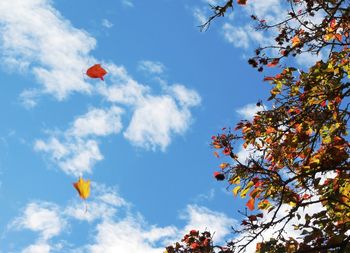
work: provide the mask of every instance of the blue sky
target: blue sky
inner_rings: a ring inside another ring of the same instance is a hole
[[[222,161],[215,158],[209,146],[211,136],[219,132],[222,127],[233,127],[238,120],[251,117],[257,109],[254,105],[260,99],[267,98],[269,85],[262,82],[263,76],[248,66],[247,57],[252,54],[255,45],[264,43],[269,35],[261,35],[247,26],[249,20],[241,17],[254,12],[272,19],[281,14],[280,1],[251,1],[245,9],[237,9],[234,14],[214,23],[207,32],[200,32],[197,26],[209,15],[208,4],[216,1],[165,0],[161,1],[112,0],[101,1],[63,0],[1,0],[0,7],[1,94],[0,155],[0,223],[1,231],[0,252],[46,253],[51,252],[129,252],[161,252],[164,246],[176,240],[190,229],[208,229],[215,232],[217,242],[232,237],[230,229],[240,218],[236,210],[244,208],[244,200],[234,199],[224,183],[215,182],[212,175]],[[84,214],[84,205],[71,184],[81,176],[92,180],[91,196],[88,200],[88,212]],[[100,62],[108,71],[104,81],[88,78],[84,74],[87,67]],[[238,147],[243,160],[248,153]]]

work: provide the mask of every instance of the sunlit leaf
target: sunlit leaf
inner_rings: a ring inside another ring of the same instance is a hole
[[[86,199],[89,197],[90,193],[90,180],[84,180],[81,176],[78,181],[75,183],[73,185],[78,192],[80,197],[85,200]]]

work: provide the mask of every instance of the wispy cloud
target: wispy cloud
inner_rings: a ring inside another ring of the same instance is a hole
[[[92,173],[92,168],[96,162],[102,160],[103,156],[100,151],[97,139],[99,137],[118,133],[122,130],[121,115],[123,112],[120,108],[113,106],[111,108],[104,110],[103,109],[91,108],[86,114],[76,118],[69,129],[63,132],[54,133],[49,139],[45,141],[40,139],[35,141],[34,149],[48,154],[51,161],[57,164],[58,167],[68,174],[79,176],[85,173]]]
[[[151,74],[161,74],[164,72],[165,68],[165,67],[161,62],[155,61],[143,60],[139,62],[138,67],[139,70],[144,71]]]
[[[164,95],[166,96],[150,96],[145,98],[142,102],[138,104],[136,108],[130,123],[124,134],[127,139],[131,141],[134,145],[148,149],[154,149],[159,146],[163,151],[170,143],[172,134],[183,134],[191,122],[191,114],[187,107],[180,108],[172,97]]]
[[[42,87],[41,92],[54,95],[57,99],[61,100],[67,97],[70,93],[75,92],[90,93],[92,89],[91,85],[85,81],[82,72],[88,65],[91,60],[89,53],[95,47],[96,43],[95,39],[82,30],[76,29],[55,10],[51,5],[51,1],[46,0],[28,1],[15,0],[13,1],[1,1],[0,6],[0,35],[1,57],[6,66],[17,71],[18,65],[22,66],[21,70],[25,69],[33,74]]]
[[[134,3],[133,0],[121,0],[122,4],[127,7],[134,7]]]
[[[252,120],[254,116],[255,116],[257,112],[261,111],[265,108],[262,106],[256,106],[258,105],[251,103],[253,104],[248,104],[242,107],[237,109],[236,111],[243,119],[248,120]]]
[[[106,19],[102,19],[102,23],[101,21],[102,26],[106,27],[107,28],[111,28],[115,25],[113,23]]]
[[[45,242],[39,242],[25,248],[21,253],[47,253],[51,252],[52,247],[47,243]]]
[[[188,221],[182,232],[188,233],[190,230],[195,229],[203,231],[208,230],[206,231],[215,232],[215,241],[219,243],[224,241],[225,237],[232,232],[230,227],[236,224],[236,222],[234,219],[230,218],[224,214],[219,212],[213,211],[205,207],[194,205],[188,205],[185,211],[180,217]]]
[[[124,111],[120,108],[113,105],[110,109],[106,110],[94,108],[90,109],[86,114],[76,118],[71,127],[66,134],[76,137],[86,137],[91,135],[100,136],[104,136],[118,133],[122,130],[121,116]]]
[[[55,236],[59,235],[64,228],[66,223],[64,219],[60,215],[59,207],[54,204],[46,202],[35,202],[28,204],[23,213],[23,215],[15,219],[10,226],[18,229],[26,229],[34,231],[39,233],[40,237],[39,236],[40,241],[46,241],[50,239]]]

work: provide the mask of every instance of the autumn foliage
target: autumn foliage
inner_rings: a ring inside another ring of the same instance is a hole
[[[278,69],[279,73],[263,77],[263,81],[270,85],[270,95],[265,105],[258,103],[262,110],[257,113],[252,120],[244,120],[212,137],[211,145],[220,160],[223,156],[232,162],[221,163],[214,175],[217,180],[225,180],[231,187],[234,197],[246,198],[246,210],[241,212],[245,217],[241,222],[241,227],[233,231],[239,234],[224,246],[215,246],[210,237],[210,244],[204,247],[200,246],[199,235],[189,235],[196,247],[185,240],[167,249],[167,253],[178,252],[243,252],[249,244],[255,243],[257,252],[350,252],[350,178],[348,133],[350,82],[350,10],[349,1],[339,0],[288,0],[290,11],[283,21],[277,24],[270,24],[260,17],[252,16],[258,30],[275,29],[279,32],[271,45],[257,49],[248,63],[262,72],[265,67]],[[283,64],[284,59],[310,53],[328,55],[322,59],[306,70]],[[212,6],[214,13],[202,27],[207,27],[213,19],[223,16],[235,3],[228,0],[224,6]],[[250,157],[242,162],[237,154],[242,146],[250,152]],[[285,232],[288,226],[300,233],[296,238]],[[272,238],[263,238],[264,232],[275,228]],[[317,15],[324,17],[320,22],[313,19]],[[238,1],[237,4],[244,5],[250,2]],[[313,210],[310,214],[304,210]]]

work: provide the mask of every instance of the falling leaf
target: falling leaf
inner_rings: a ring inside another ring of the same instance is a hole
[[[214,151],[216,152],[213,153],[215,157],[219,158],[219,156],[218,152]]]
[[[102,68],[100,64],[96,64],[94,65],[87,70],[86,74],[91,78],[101,78],[99,79],[104,80],[104,75],[108,74],[107,73],[107,71],[103,68]]]
[[[86,180],[86,181],[82,178],[80,177],[78,181],[75,183],[73,185],[78,192],[80,197],[85,200],[86,199],[89,197],[90,193],[90,180]]]

